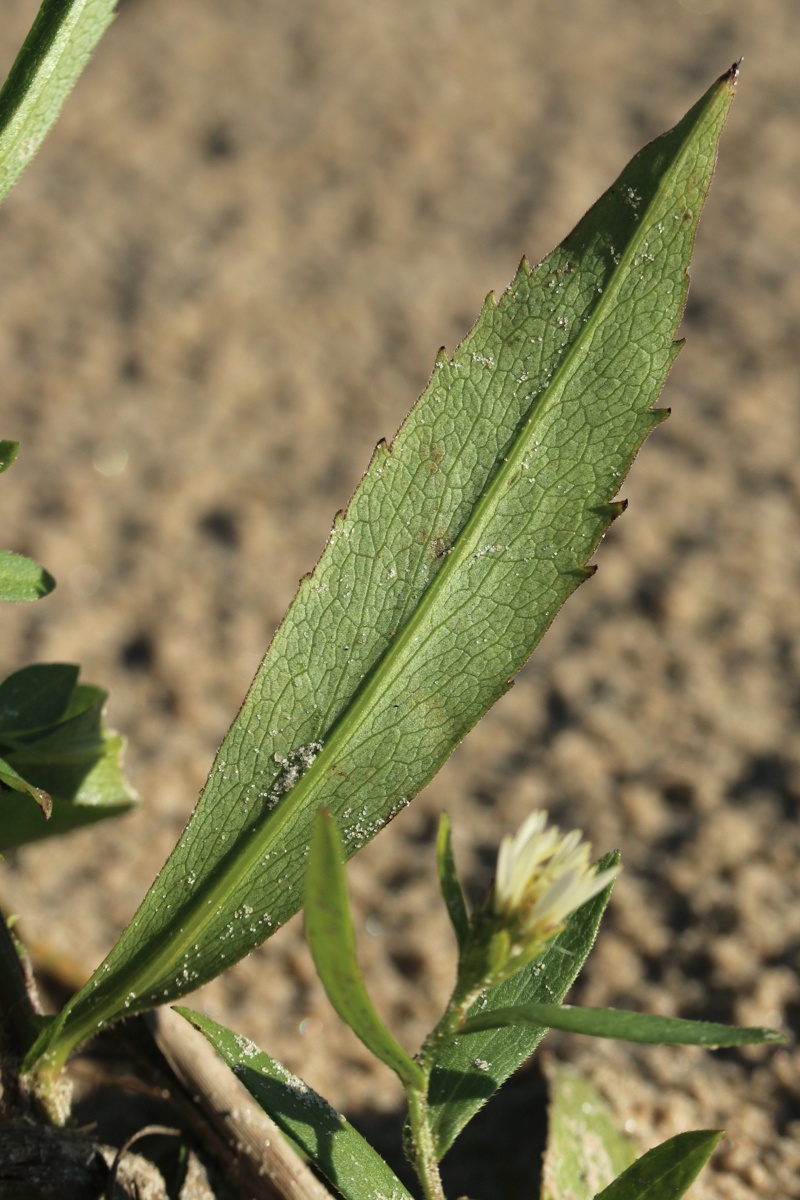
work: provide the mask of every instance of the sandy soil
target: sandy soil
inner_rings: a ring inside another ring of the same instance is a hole
[[[800,311],[800,144],[797,133],[800,8],[791,0],[503,0],[303,0],[288,6],[249,0],[128,0],[37,162],[0,211],[0,342],[3,436],[22,440],[22,457],[3,485],[4,544],[33,553],[61,582],[47,602],[4,612],[3,672],[29,661],[73,660],[112,692],[111,721],[129,737],[128,770],[144,801],[136,815],[58,844],[34,846],[3,864],[0,892],[37,952],[84,978],[114,941],[182,828],[216,749],[301,574],[311,567],[379,437],[391,435],[425,382],[440,343],[452,348],[473,322],[486,291],[504,287],[523,252],[537,259],[557,243],[641,143],[673,123],[717,74],[744,53],[743,75],[699,239],[684,330],[689,340],[664,394],[674,416],[645,447],[624,490],[631,507],[600,548],[597,577],[571,600],[515,687],[458,751],[437,780],[350,868],[365,964],[380,1008],[409,1047],[428,1029],[448,991],[453,952],[433,898],[435,821],[444,805],[454,816],[458,857],[476,889],[487,884],[497,840],[537,803],[589,834],[598,850],[620,847],[626,870],[576,999],[798,1030],[800,745],[798,315]],[[692,1195],[732,1200],[800,1196],[800,1062],[796,1048],[711,1055],[553,1039],[558,1054],[578,1061],[603,1088],[642,1149],[684,1128],[726,1127],[729,1137]],[[318,989],[297,921],[195,1001],[262,1044],[381,1137],[395,1119],[399,1090],[341,1026]],[[483,1125],[453,1186],[480,1200],[531,1194],[535,1163],[523,1163],[513,1141],[521,1129],[530,1143],[541,1081],[530,1071],[511,1084],[502,1122]],[[6,0],[0,20],[0,67],[9,64],[37,5],[31,0]],[[503,1166],[492,1174],[483,1155],[488,1143]]]

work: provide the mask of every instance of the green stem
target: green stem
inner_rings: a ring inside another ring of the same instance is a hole
[[[473,987],[465,988],[457,985],[443,1016],[424,1042],[417,1059],[425,1074],[425,1089],[407,1088],[408,1118],[406,1141],[407,1145],[407,1154],[415,1169],[421,1184],[425,1200],[446,1200],[439,1171],[437,1152],[429,1121],[428,1095],[430,1075],[440,1044],[454,1033],[465,1020],[469,1010],[484,989]]]
[[[428,1079],[426,1074],[426,1086],[424,1091],[413,1089],[407,1090],[408,1112],[408,1134],[409,1156],[416,1171],[422,1187],[425,1200],[446,1200],[438,1167],[438,1161],[428,1118],[428,1097],[427,1093]]]
[[[457,985],[443,1016],[426,1039],[417,1058],[428,1076],[441,1043],[449,1039],[466,1020],[470,1009],[488,985],[484,982],[480,987],[471,987],[465,990],[460,989]]]

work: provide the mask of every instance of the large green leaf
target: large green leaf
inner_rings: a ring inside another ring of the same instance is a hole
[[[423,1090],[426,1082],[422,1069],[393,1037],[379,1017],[366,990],[357,959],[355,937],[342,858],[342,849],[335,823],[329,813],[323,809],[317,816],[309,854],[305,898],[305,919],[307,939],[319,977],[335,1010],[373,1054],[393,1070],[405,1086]]]
[[[37,16],[0,93],[0,201],[4,198],[35,154],[58,115],[63,103],[89,59],[102,34],[113,19],[116,0],[43,0]]]
[[[596,1192],[608,1184],[631,1164],[635,1157],[632,1145],[617,1129],[608,1105],[590,1082],[574,1068],[565,1064],[558,1064],[548,1072],[550,1082],[550,1096],[547,1147],[544,1157],[541,1200],[592,1200]]]
[[[687,293],[686,267],[736,79],[734,70],[715,83],[676,128],[642,151],[560,247],[535,269],[524,263],[499,302],[490,295],[475,327],[450,359],[440,354],[430,384],[390,447],[381,442],[346,514],[337,517],[326,550],[312,575],[304,579],[219,753],[195,813],[173,854],[110,956],[35,1051],[58,1033],[50,1062],[115,1018],[179,996],[220,972],[266,938],[298,908],[314,813],[324,804],[337,819],[348,855],[365,843],[428,781],[468,730],[506,689],[566,598],[589,575],[588,560],[620,506],[611,503],[636,451],[664,414],[653,407],[677,349],[673,340]]]
[[[203,1033],[263,1109],[290,1138],[306,1153],[345,1200],[411,1200],[410,1194],[384,1161],[343,1117],[305,1083],[242,1036],[235,1034],[212,1020],[186,1008],[177,1008],[178,1012]]]
[[[120,766],[125,740],[104,726],[103,710],[108,695],[102,689],[77,683],[78,668],[69,664],[34,664],[15,673],[0,684],[0,783],[10,790],[0,790],[0,851],[46,837],[56,836],[129,810],[137,799],[126,783]],[[48,821],[31,803],[29,796],[52,810]]]
[[[675,1136],[641,1156],[617,1178],[596,1196],[594,1200],[680,1200],[684,1195],[710,1157],[723,1135],[721,1131],[692,1131]]]
[[[464,1127],[494,1093],[533,1052],[544,1037],[547,1027],[542,1025],[495,1028],[463,1035],[439,1048],[431,1075],[429,1094],[429,1118],[437,1155],[441,1159]],[[573,983],[595,942],[600,921],[611,894],[612,885],[570,915],[563,930],[550,944],[541,957],[496,987],[489,990],[470,1011],[471,1016],[485,1015],[524,1003],[547,1002],[559,1004]],[[618,854],[609,854],[601,860],[597,869],[604,870],[618,864]]]

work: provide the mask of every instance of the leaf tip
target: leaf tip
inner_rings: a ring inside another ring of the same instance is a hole
[[[56,580],[45,568],[41,568],[40,595],[40,599],[51,593],[56,588]]]
[[[720,84],[726,84],[730,87],[731,91],[735,90],[739,77],[741,65],[743,61],[743,55],[739,59],[734,62],[727,72],[723,73],[719,80]]]

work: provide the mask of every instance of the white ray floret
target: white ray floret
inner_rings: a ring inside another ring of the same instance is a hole
[[[526,937],[538,940],[551,938],[570,914],[606,887],[618,872],[618,865],[597,873],[591,864],[591,847],[576,830],[563,836],[556,826],[547,827],[547,814],[541,810],[530,814],[515,836],[504,836],[500,847],[492,903],[496,915],[512,918],[521,924]]]

